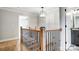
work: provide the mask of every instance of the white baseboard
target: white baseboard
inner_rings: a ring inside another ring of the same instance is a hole
[[[13,40],[18,40],[18,37],[13,37],[15,38],[11,38],[0,40],[0,42],[8,41]]]

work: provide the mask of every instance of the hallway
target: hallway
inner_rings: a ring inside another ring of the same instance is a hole
[[[37,51],[62,51],[69,50],[67,51],[79,50],[77,46],[79,45],[79,31],[78,33],[79,29],[79,8],[77,7],[0,7],[0,28],[1,26],[0,33],[0,41],[2,41],[6,40],[7,41],[11,41],[6,39],[16,39],[14,40],[18,39],[17,42],[17,44],[15,44],[17,48],[17,51],[19,48],[19,50],[23,48],[23,49],[27,51],[26,46],[31,48],[31,50],[35,51],[39,50]],[[21,46],[22,42],[24,45],[23,44],[21,48]]]

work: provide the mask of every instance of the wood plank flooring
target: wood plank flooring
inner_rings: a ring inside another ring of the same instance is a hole
[[[0,51],[16,51],[16,40],[8,40],[10,41],[6,41],[0,42]]]

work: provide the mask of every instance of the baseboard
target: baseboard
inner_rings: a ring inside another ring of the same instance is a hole
[[[15,38],[11,38],[0,40],[0,42],[3,42],[13,40],[18,40],[18,37],[13,37]]]

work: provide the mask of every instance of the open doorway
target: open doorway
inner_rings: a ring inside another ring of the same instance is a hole
[[[76,8],[72,7],[74,8],[69,8],[65,9],[67,10],[65,17],[66,15],[66,27],[67,25],[66,30],[66,45],[65,43],[66,47],[66,50],[71,51],[79,51],[79,13],[78,8]]]
[[[20,38],[21,34],[20,32],[22,31],[20,31],[21,27],[26,28],[30,27],[29,26],[29,17],[27,16],[19,15],[18,17],[19,21],[18,25],[20,26],[18,26],[19,30],[19,39],[18,43],[19,45],[18,50],[20,50],[20,42],[21,36]]]

